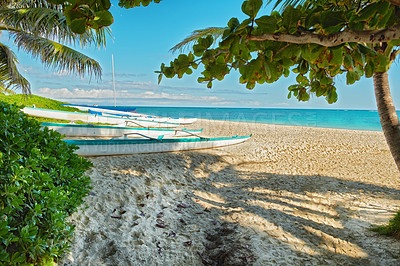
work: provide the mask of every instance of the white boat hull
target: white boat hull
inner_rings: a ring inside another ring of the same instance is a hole
[[[89,110],[97,112],[103,113],[103,115],[112,116],[114,115],[123,116],[126,118],[136,118],[138,119],[151,121],[162,122],[174,123],[183,124],[189,124],[193,123],[198,120],[196,119],[198,118],[176,118],[164,117],[152,116],[144,114],[128,112],[109,109],[94,107],[86,106],[72,105],[68,105],[68,106],[76,108],[82,111],[89,111]]]
[[[45,126],[58,132],[63,135],[71,137],[115,137],[124,135],[129,134],[129,137],[140,137],[139,133],[140,134],[150,137],[155,138],[161,136],[168,137],[189,136],[189,134],[199,134],[203,130],[192,130],[156,129],[143,128],[127,127],[111,126],[91,125],[71,124],[51,123],[42,123],[42,126]]]
[[[33,116],[49,118],[66,120],[73,121],[81,121],[89,123],[103,123],[123,125],[140,127],[161,128],[171,128],[179,126],[180,124],[164,122],[152,121],[136,119],[129,119],[116,117],[112,117],[99,115],[95,115],[86,113],[72,112],[53,110],[37,108],[32,108],[26,107],[21,110],[27,114]]]
[[[63,140],[69,144],[77,145],[80,148],[74,152],[82,156],[93,156],[116,155],[151,153],[169,152],[214,148],[236,144],[241,143],[249,139],[251,135],[249,136],[237,136],[226,138],[209,138],[211,139],[199,138],[173,139],[151,140],[143,140],[145,139],[134,140]]]

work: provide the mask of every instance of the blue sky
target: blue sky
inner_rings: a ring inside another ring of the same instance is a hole
[[[103,75],[100,81],[45,68],[41,63],[22,53],[17,52],[21,71],[31,83],[33,94],[73,103],[114,105],[113,94],[111,56],[114,55],[117,98],[117,105],[144,106],[247,107],[288,108],[326,108],[349,109],[376,109],[374,96],[372,79],[365,78],[351,86],[346,85],[345,77],[339,77],[335,80],[339,96],[338,102],[332,105],[327,104],[324,98],[313,97],[309,102],[300,103],[295,99],[287,99],[287,87],[295,83],[294,74],[273,84],[259,85],[252,91],[246,89],[244,85],[238,82],[239,77],[237,73],[233,73],[223,81],[215,82],[212,89],[207,89],[205,84],[196,83],[201,70],[181,79],[164,79],[160,85],[157,84],[157,75],[153,72],[159,69],[161,63],[169,63],[176,55],[170,53],[169,49],[188,35],[194,30],[214,26],[225,26],[231,17],[245,18],[241,11],[242,0],[204,0],[200,1],[190,0],[181,1],[175,0],[165,0],[158,4],[126,10],[118,7],[116,1],[112,1],[113,5],[111,11],[114,17],[114,23],[111,27],[114,37],[108,39],[106,48],[99,49],[93,48],[83,50],[77,49],[97,60],[103,68]],[[389,73],[391,87],[396,106],[400,108],[400,91],[398,87],[400,80],[398,63],[394,63]],[[269,13],[271,9],[267,8],[261,12]],[[2,35],[3,40],[7,37]]]

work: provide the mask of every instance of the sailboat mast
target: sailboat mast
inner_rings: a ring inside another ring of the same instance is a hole
[[[113,53],[112,55],[112,67],[113,77],[113,81],[114,97],[114,107],[116,107],[116,94],[115,83],[114,68],[114,64]]]

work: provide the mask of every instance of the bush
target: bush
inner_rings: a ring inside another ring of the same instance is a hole
[[[44,264],[58,259],[68,250],[74,227],[66,222],[66,218],[77,209],[91,188],[89,177],[84,176],[85,171],[92,165],[89,161],[74,154],[75,147],[69,146],[61,140],[61,134],[45,128],[41,128],[39,122],[29,118],[19,111],[20,107],[0,102],[0,242],[0,265],[31,264]]]
[[[397,238],[400,238],[400,211],[398,211],[396,215],[391,219],[387,225],[385,225],[374,227],[373,226],[372,231],[378,232],[380,234],[389,236],[393,236]]]

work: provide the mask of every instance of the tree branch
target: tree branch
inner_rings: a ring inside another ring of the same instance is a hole
[[[386,0],[389,2],[394,5],[400,6],[400,0]]]
[[[328,47],[335,46],[345,43],[350,42],[373,43],[386,42],[393,40],[400,39],[400,24],[388,28],[383,30],[371,30],[361,31],[347,30],[340,32],[328,35],[315,34],[310,32],[304,32],[299,35],[294,35],[285,33],[265,34],[258,36],[250,36],[246,39],[253,41],[274,41],[292,43],[300,44],[313,43],[318,44],[322,46]]]

